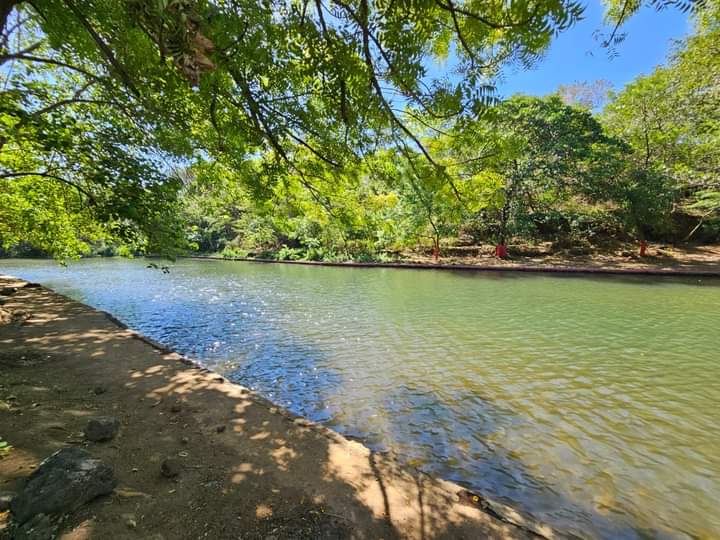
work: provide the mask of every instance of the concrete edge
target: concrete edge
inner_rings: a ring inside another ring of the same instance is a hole
[[[668,276],[687,277],[720,277],[720,261],[718,265],[718,270],[696,270],[649,268],[620,268],[598,267],[537,266],[517,265],[510,266],[488,265],[451,264],[409,263],[381,263],[306,261],[298,261],[252,258],[205,256],[194,255],[178,257],[186,259],[251,262],[268,264],[272,263],[279,264],[355,268],[387,268],[433,270],[446,270],[478,272],[512,272],[562,274],[595,274],[628,275]]]

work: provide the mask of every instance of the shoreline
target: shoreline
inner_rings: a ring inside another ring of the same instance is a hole
[[[431,270],[447,270],[473,272],[514,272],[558,274],[589,274],[657,276],[700,277],[720,277],[720,262],[713,264],[717,269],[654,268],[650,267],[620,267],[616,268],[600,266],[568,266],[543,264],[537,265],[531,265],[508,262],[501,264],[426,263],[422,262],[338,262],[266,259],[261,258],[188,255],[179,257],[183,259],[232,261],[268,264],[274,263],[279,264],[356,268],[385,268]]]
[[[457,484],[421,473],[315,422],[304,419],[128,327],[113,316],[43,287],[27,287],[28,282],[0,275],[0,287],[19,287],[5,299],[4,308],[27,311],[25,322],[0,326],[0,365],[5,379],[0,387],[0,403],[10,403],[9,408],[0,409],[0,432],[14,448],[0,463],[0,490],[18,490],[23,480],[44,457],[65,446],[82,446],[114,466],[120,484],[114,492],[65,517],[61,538],[202,538],[268,538],[280,531],[274,538],[563,538],[567,536],[502,504],[472,493]],[[122,425],[119,437],[109,443],[87,443],[76,438],[87,417],[97,413],[118,416]],[[160,463],[165,456],[180,456],[182,472],[175,481],[160,478]],[[96,396],[91,389],[103,384],[108,391]],[[203,510],[198,514],[184,512],[187,506]],[[16,357],[36,359],[14,362]]]

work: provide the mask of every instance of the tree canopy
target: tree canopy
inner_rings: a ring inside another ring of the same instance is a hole
[[[717,3],[699,10],[697,33],[671,59],[664,91],[684,103],[654,100],[653,107],[664,107],[683,117],[673,129],[685,126],[671,145],[662,129],[654,133],[652,163],[640,159],[645,127],[621,120],[637,106],[630,87],[614,98],[599,123],[591,114],[555,99],[516,98],[495,108],[493,80],[507,64],[530,65],[542,56],[554,36],[581,18],[584,7],[575,0],[462,1],[450,0],[397,1],[343,0],[284,1],[192,0],[1,0],[0,5],[0,74],[4,78],[0,104],[0,241],[5,249],[29,244],[57,257],[70,257],[104,245],[122,245],[125,251],[176,253],[201,245],[216,251],[220,232],[227,242],[238,236],[308,245],[324,235],[328,243],[387,245],[393,240],[460,234],[468,223],[484,219],[495,235],[505,235],[511,205],[518,223],[551,198],[562,205],[581,197],[592,203],[633,199],[626,190],[609,188],[632,176],[626,166],[611,179],[603,168],[620,154],[631,156],[638,178],[686,178],[677,185],[703,187],[679,194],[689,208],[715,209],[717,107],[716,61]],[[617,27],[640,7],[640,2],[608,3],[608,16]],[[700,169],[687,169],[702,161],[707,179],[693,185]],[[690,82],[700,75],[707,91],[697,91]]]

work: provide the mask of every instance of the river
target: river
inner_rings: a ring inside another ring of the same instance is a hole
[[[194,358],[298,414],[320,422],[379,451],[392,451],[404,462],[510,504],[560,528],[599,538],[720,538],[720,279],[628,277],[322,267],[184,259],[170,265],[170,274],[149,268],[145,260],[89,259],[61,267],[49,261],[0,260],[0,271],[32,280],[111,313],[135,329]]]

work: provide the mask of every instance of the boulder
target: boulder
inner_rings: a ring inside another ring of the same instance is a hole
[[[60,449],[43,461],[37,469],[29,476],[23,489],[12,501],[10,506],[14,519],[21,524],[38,514],[48,514],[70,512],[97,497],[112,492],[117,482],[112,467],[93,457],[85,450],[73,447]]]
[[[55,529],[49,517],[44,514],[37,514],[31,519],[17,528],[13,537],[16,540],[50,540],[54,537]]]
[[[6,511],[10,508],[10,504],[15,495],[13,492],[0,491],[0,512]]]
[[[102,416],[100,417],[94,417],[89,419],[84,431],[85,437],[88,440],[95,442],[107,441],[115,437],[121,424],[117,418],[109,416]]]
[[[55,532],[55,528],[47,515],[43,514],[37,514],[31,519],[16,529],[13,538],[16,540],[50,540],[54,538]]]

